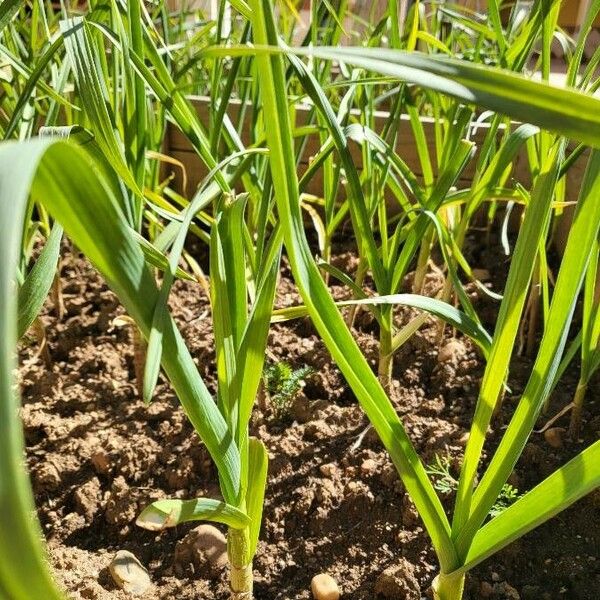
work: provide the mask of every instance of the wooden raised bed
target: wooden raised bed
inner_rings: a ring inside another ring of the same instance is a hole
[[[166,167],[168,171],[173,171],[175,188],[181,192],[191,193],[208,173],[207,169],[187,139],[174,124],[169,123],[166,131],[164,150],[166,154],[181,162],[186,171],[188,181],[187,190],[183,190],[183,179],[181,171],[170,166]],[[403,114],[396,146],[396,151],[418,177],[423,175],[408,117]],[[579,186],[586,163],[586,153],[572,166],[567,175],[567,200],[575,201],[579,192]],[[524,147],[516,159],[512,177],[528,188],[530,182],[530,173]],[[300,173],[304,172],[308,165],[309,158],[317,154],[320,146],[318,135],[310,135],[299,168]],[[210,116],[210,98],[195,96],[190,99],[202,122],[208,124]],[[423,117],[422,121],[431,155],[435,156],[434,139],[434,119]],[[297,105],[296,110],[296,127],[307,125],[310,114],[310,105]],[[479,148],[487,132],[488,126],[485,122],[473,129],[471,138]],[[318,172],[308,185],[307,192],[317,196],[322,195],[322,178]],[[458,187],[469,187],[473,175],[475,162],[472,159],[458,183]],[[361,146],[351,141],[350,148],[355,164],[360,168],[362,164]],[[242,141],[246,144],[250,143],[251,106],[249,106],[246,123],[242,131]],[[241,105],[240,101],[232,100],[229,106],[228,113],[232,120],[237,121]],[[388,115],[384,112],[378,112],[375,117],[375,131],[381,131]]]

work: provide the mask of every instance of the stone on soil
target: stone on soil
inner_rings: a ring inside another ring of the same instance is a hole
[[[311,588],[313,596],[315,600],[338,600],[340,597],[340,591],[336,581],[329,575],[325,573],[321,573],[315,576],[314,576],[311,582]]]
[[[149,589],[152,584],[149,575],[147,571],[136,557],[130,552],[122,550],[117,552],[109,566],[109,570],[115,583],[126,592],[134,596],[139,596]]]
[[[438,362],[442,363],[449,362],[454,363],[465,355],[466,349],[462,341],[456,339],[452,339],[440,348],[438,355]]]
[[[553,427],[548,429],[544,433],[544,437],[546,441],[551,447],[556,448],[561,448],[563,445],[563,438],[565,431],[562,427]]]

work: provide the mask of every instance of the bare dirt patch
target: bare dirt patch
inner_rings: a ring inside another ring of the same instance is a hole
[[[107,567],[117,550],[130,550],[149,571],[153,586],[141,599],[215,600],[228,598],[226,576],[196,562],[180,546],[195,525],[184,526],[157,535],[135,527],[134,518],[149,501],[165,496],[187,498],[218,495],[216,471],[203,445],[194,434],[168,384],[162,379],[151,406],[146,407],[137,397],[129,332],[112,324],[123,308],[93,269],[75,253],[68,251],[61,267],[66,314],[59,320],[50,302],[43,317],[48,335],[51,365],[36,357],[37,344],[22,344],[20,370],[27,455],[39,513],[57,577],[75,599],[105,600],[129,597],[114,585]],[[309,599],[312,576],[325,570],[337,580],[346,599],[362,600],[426,598],[437,564],[420,520],[378,438],[371,430],[357,447],[356,441],[367,423],[354,398],[307,319],[273,327],[269,344],[270,360],[284,360],[296,367],[310,365],[315,371],[285,417],[276,418],[269,407],[256,411],[251,428],[269,449],[271,459],[262,537],[255,564],[256,596],[259,600]],[[600,495],[598,491],[478,567],[468,578],[465,598],[596,600],[600,595]],[[438,360],[437,325],[431,321],[399,351],[394,362],[394,402],[423,460],[430,465],[438,454],[457,466],[463,451],[484,362],[468,340],[461,339],[449,359]],[[600,419],[597,402],[598,384],[594,382],[588,395],[582,440],[552,447],[541,434],[533,435],[510,481],[524,492],[600,435]],[[203,376],[214,392],[214,355],[208,302],[200,286],[179,282],[170,304]],[[532,365],[527,359],[515,359],[512,390],[494,427],[487,450],[493,449],[516,404]],[[363,312],[356,321],[356,335],[368,358],[375,364],[377,351],[375,323]],[[554,396],[548,416],[569,402],[577,379],[576,366]],[[282,305],[298,301],[284,268],[278,301]],[[476,300],[489,328],[493,321],[495,307],[486,299]],[[354,260],[341,251],[338,261],[351,270]],[[481,257],[482,266],[497,273],[490,255]],[[398,310],[399,319],[410,317],[408,311]],[[450,510],[453,499],[451,494],[444,500]]]

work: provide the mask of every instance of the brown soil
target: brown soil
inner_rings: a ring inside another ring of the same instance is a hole
[[[75,253],[67,252],[61,271],[66,313],[60,320],[50,302],[44,315],[52,363],[48,367],[37,353],[37,343],[23,344],[21,377],[29,468],[55,573],[74,599],[122,599],[128,597],[113,584],[107,566],[117,550],[131,550],[149,570],[154,586],[142,599],[214,600],[228,598],[225,572],[209,579],[211,572],[191,563],[188,553],[175,550],[194,525],[184,526],[158,534],[136,529],[134,518],[147,503],[160,497],[218,496],[217,475],[208,455],[185,418],[167,382],[161,381],[152,404],[147,407],[136,396],[130,333],[112,322],[123,310],[96,272]],[[354,398],[307,319],[273,327],[268,350],[271,360],[284,360],[295,366],[309,365],[316,369],[284,418],[276,418],[269,408],[256,412],[251,429],[267,445],[271,459],[262,538],[255,563],[256,597],[260,600],[297,600],[310,598],[310,579],[323,570],[335,577],[348,600],[430,598],[429,586],[436,572],[436,561],[419,518],[376,435],[369,431],[358,448],[356,442],[367,423]],[[597,600],[600,596],[600,492],[596,492],[479,566],[468,578],[465,598]],[[394,368],[395,404],[424,462],[433,463],[436,454],[449,458],[456,474],[483,369],[482,360],[471,344],[460,337],[442,362],[438,361],[437,325],[431,321],[396,356]],[[533,435],[510,481],[524,492],[600,435],[596,381],[588,393],[582,439],[553,449],[539,433]],[[199,286],[178,281],[171,305],[201,372],[214,391],[213,344],[207,299]],[[516,403],[531,368],[529,359],[517,358],[512,369],[511,394],[493,427],[488,450],[493,448]],[[368,358],[375,364],[377,349],[374,325],[367,313],[360,313],[355,332]],[[578,375],[574,366],[554,396],[546,420],[569,401]],[[495,289],[500,290],[505,267],[498,253],[475,258],[494,274]],[[285,269],[278,301],[280,305],[298,301]],[[477,307],[492,325],[495,309],[492,302],[473,294]],[[338,264],[351,271],[354,260],[342,253]],[[397,318],[407,320],[410,311],[399,309]],[[433,290],[439,283],[432,275],[427,285]]]

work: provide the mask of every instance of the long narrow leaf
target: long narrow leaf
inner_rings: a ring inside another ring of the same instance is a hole
[[[0,4],[0,32],[5,28],[18,11],[23,5],[23,0],[3,0]]]
[[[248,487],[246,497],[246,507],[247,513],[250,519],[250,531],[249,536],[251,545],[249,554],[253,556],[256,551],[260,532],[264,502],[265,489],[267,481],[268,463],[268,456],[267,449],[261,441],[251,437],[249,441],[248,474]]]
[[[43,203],[64,228],[66,232],[102,274],[146,336],[150,333],[154,305],[158,296],[155,282],[137,242],[129,233],[130,229],[109,186],[98,177],[88,154],[65,141],[35,141],[22,144],[6,144],[1,151],[11,157],[0,164],[12,165],[16,156],[23,156],[34,165],[39,163],[33,189],[34,197]],[[227,426],[219,412],[198,371],[173,320],[169,318],[165,320],[163,365],[191,422],[205,443],[221,474],[224,496],[229,503],[236,504],[240,491],[240,472],[239,455]]]
[[[419,309],[439,318],[471,338],[480,346],[486,357],[490,351],[492,339],[485,329],[481,325],[453,306],[438,299],[412,294],[395,294],[383,296],[375,296],[335,302],[338,307],[362,305],[378,306],[383,305],[399,305]],[[275,310],[273,314],[273,322],[279,322],[295,318],[300,318],[310,314],[309,306],[294,306]]]
[[[461,570],[467,571],[491,555],[563,510],[596,488],[600,486],[600,440],[582,452],[535,487],[479,530],[474,538]]]
[[[47,565],[47,560],[40,543],[42,533],[37,520],[33,517],[35,509],[33,497],[23,461],[24,443],[21,423],[18,417],[20,401],[14,376],[16,366],[15,349],[17,338],[17,299],[14,280],[21,244],[22,223],[37,161],[29,152],[17,152],[13,144],[0,145],[0,255],[3,259],[0,269],[0,528],[2,532],[0,536],[0,579],[3,591],[10,600],[29,600],[33,597],[51,600],[59,600],[63,597],[52,581]]]
[[[529,380],[509,425],[473,497],[473,506],[468,520],[460,530],[457,543],[460,552],[466,555],[474,536],[511,472],[534,426],[540,411],[552,387],[563,353],[571,321],[592,248],[595,244],[600,228],[600,204],[597,199],[600,188],[600,151],[594,151],[590,156],[575,215],[557,280],[548,318],[548,325],[545,329],[538,354]],[[593,468],[600,472],[600,463],[596,462]]]
[[[527,295],[539,244],[544,235],[550,214],[553,195],[558,173],[560,147],[556,145],[546,159],[542,171],[536,182],[515,249],[498,316],[490,354],[481,386],[470,435],[465,453],[456,500],[453,524],[454,533],[456,536],[468,518],[473,484],[490,420],[504,384]]]

